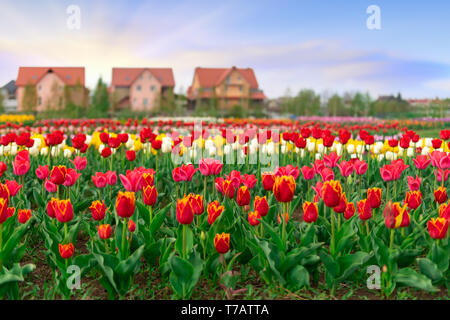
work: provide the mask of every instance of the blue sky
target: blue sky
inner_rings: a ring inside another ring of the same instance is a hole
[[[375,98],[380,94],[401,93],[407,98],[450,97],[450,45],[447,34],[450,29],[450,2],[442,0],[418,1],[306,0],[190,1],[126,1],[112,0],[108,1],[0,0],[0,85],[15,78],[18,66],[86,66],[87,86],[92,88],[100,75],[109,83],[112,67],[173,67],[177,85],[176,92],[186,90],[190,84],[195,66],[212,67],[253,67],[261,87],[270,98],[283,95],[288,87],[293,94],[303,88],[311,88],[328,94],[359,90],[369,92]],[[369,5],[379,5],[381,12],[381,30],[369,30],[366,26],[367,15],[366,10]],[[66,10],[70,4],[79,5],[81,12],[81,30],[69,30],[66,25],[68,17]]]

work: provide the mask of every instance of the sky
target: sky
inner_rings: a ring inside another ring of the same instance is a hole
[[[210,1],[196,0],[107,1],[63,0],[0,0],[0,86],[17,77],[18,66],[84,66],[86,70],[86,85],[92,89],[100,76],[109,84],[113,67],[172,67],[174,72],[177,92],[186,91],[192,80],[195,67],[250,67],[254,69],[260,86],[270,99],[307,88],[325,94],[361,91],[370,93],[373,98],[383,95],[401,93],[404,98],[421,98],[450,97],[450,42],[447,37],[450,30],[450,0],[370,0],[245,0]],[[371,30],[366,26],[371,14],[366,11],[371,4],[380,8],[380,30]],[[80,29],[69,28],[67,22],[72,16],[66,9],[75,4],[80,10]]]

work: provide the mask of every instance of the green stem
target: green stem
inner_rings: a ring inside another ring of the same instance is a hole
[[[127,224],[127,220],[126,217],[123,221],[123,225],[122,240],[122,259],[125,259],[126,255],[125,255],[126,237]]]
[[[331,255],[333,255],[334,257],[335,251],[335,229],[334,216],[334,212],[331,208],[331,236],[330,251]]]
[[[183,258],[186,259],[186,231],[187,225],[183,224],[183,252]]]

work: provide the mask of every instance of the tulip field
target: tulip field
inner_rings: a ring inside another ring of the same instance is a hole
[[[435,136],[420,136],[421,125],[429,129],[430,124],[404,121],[338,122],[316,120],[242,120],[226,119],[221,121],[143,120],[80,120],[34,120],[26,125],[9,122],[0,126],[0,296],[4,299],[365,299],[449,299],[450,261],[448,180],[450,173],[450,130],[437,123]]]

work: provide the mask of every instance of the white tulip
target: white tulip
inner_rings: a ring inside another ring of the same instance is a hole
[[[317,148],[318,150],[316,151],[320,154],[323,154],[325,149],[324,145],[322,144],[318,144],[318,148]]]
[[[430,151],[431,150],[427,147],[423,147],[422,150],[421,154],[424,155],[428,155]]]
[[[224,146],[224,151],[223,151],[225,155],[226,155],[230,154],[231,150],[231,146],[227,144],[227,145]]]
[[[64,152],[64,157],[69,158],[72,156],[72,153],[70,149],[65,149]]]
[[[347,150],[349,154],[353,154],[355,152],[355,148],[354,144],[348,144],[347,146]]]
[[[88,146],[91,142],[92,140],[92,135],[86,135],[86,139],[85,142]]]
[[[379,154],[377,158],[379,160],[377,161],[382,161],[384,158],[384,154]]]
[[[131,150],[134,146],[134,140],[129,137],[129,138],[125,145],[126,147],[126,148]]]
[[[432,147],[432,139],[430,138],[425,138],[425,146],[428,147]]]
[[[414,149],[410,147],[410,148],[407,149],[407,156],[409,157],[413,157],[414,155]]]
[[[310,152],[315,152],[315,143],[308,142],[307,145],[307,150]]]
[[[29,148],[29,152],[31,156],[35,156],[39,154],[39,148],[34,146],[31,148]]]
[[[48,147],[45,147],[40,150],[40,154],[44,156],[48,155]]]
[[[385,157],[386,155],[386,159],[390,161],[393,160],[394,160],[394,153],[390,151],[387,151]]]

